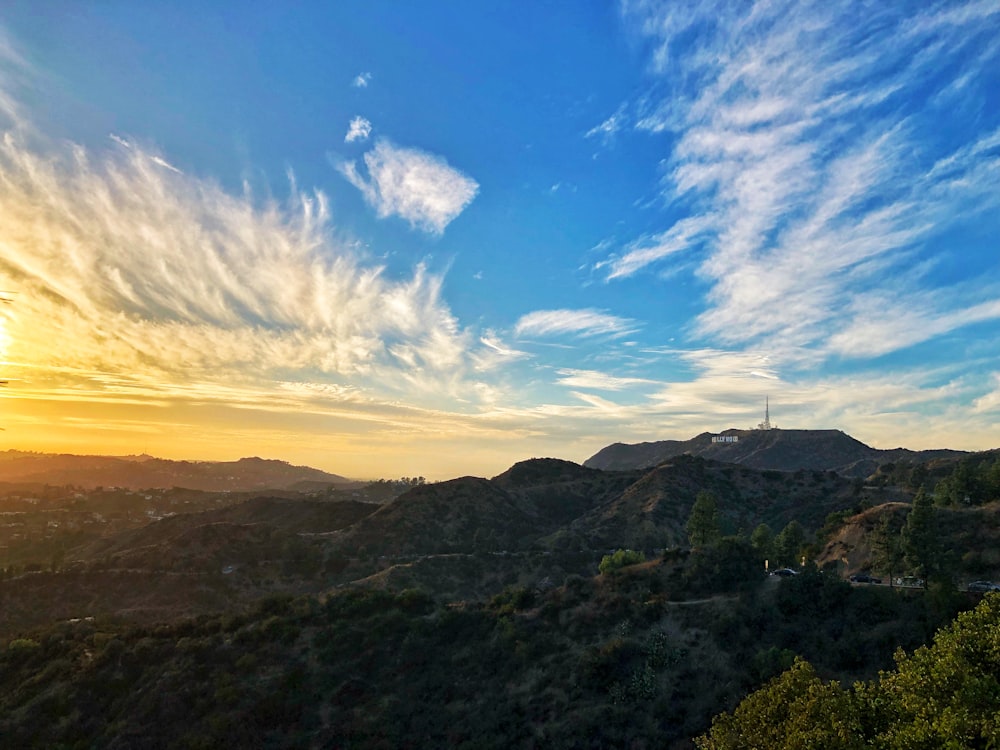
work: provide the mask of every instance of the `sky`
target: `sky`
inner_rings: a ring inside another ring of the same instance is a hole
[[[521,459],[549,456],[581,462],[609,443],[678,439],[760,423],[767,398],[772,422],[783,428],[843,430],[873,447],[989,449],[1000,442],[1000,0],[937,2],[645,2],[211,2],[6,0],[0,22],[0,373],[0,448],[226,461],[253,455],[313,466],[354,478],[494,476]]]

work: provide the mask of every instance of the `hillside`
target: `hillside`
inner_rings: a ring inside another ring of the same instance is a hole
[[[1000,502],[993,502],[982,506],[963,508],[938,507],[934,510],[939,542],[942,549],[944,567],[957,577],[960,586],[969,580],[1000,578]],[[872,535],[884,517],[888,516],[894,529],[901,527],[910,506],[906,503],[887,503],[872,508],[846,519],[816,557],[817,566],[836,565],[845,575],[863,571],[870,571],[888,578],[890,572],[873,563],[872,546]]]
[[[518,464],[491,480],[469,477],[415,487],[381,508],[335,539],[339,549],[363,549],[365,553],[390,556],[485,551],[514,551],[528,549],[542,537],[554,532],[590,508],[621,492],[642,475],[635,472],[602,472],[555,459],[533,459]]]
[[[833,471],[845,476],[863,478],[873,473],[878,467],[892,462],[907,461],[916,463],[939,459],[956,459],[966,454],[960,451],[948,450],[912,451],[905,449],[879,450],[870,447],[839,430],[742,430],[730,429],[718,434],[703,433],[687,441],[670,440],[632,444],[615,443],[606,447],[584,462],[587,467],[608,470],[622,470],[648,468],[675,456],[693,455],[764,470],[794,471],[802,469],[808,470]],[[713,442],[713,437],[728,437],[728,442]]]
[[[198,570],[210,572],[233,566],[258,568],[264,562],[284,559],[291,549],[304,544],[304,535],[328,532],[348,527],[373,512],[379,506],[351,501],[328,501],[259,497],[234,505],[210,511],[173,515],[140,528],[95,541],[69,551],[65,559],[70,562],[102,562],[103,567],[156,570]]]
[[[830,471],[762,469],[693,455],[677,455],[649,469],[605,471],[555,459],[524,460],[491,479],[472,477],[415,486],[383,504],[357,502],[348,491],[300,495],[289,490],[239,499],[236,493],[97,493],[8,500],[12,535],[32,513],[64,534],[60,555],[0,571],[0,732],[20,747],[81,746],[146,747],[399,746],[691,747],[691,737],[708,729],[711,718],[802,656],[845,685],[889,667],[896,648],[914,649],[960,610],[978,602],[976,595],[850,585],[841,559],[861,569],[870,555],[870,535],[882,512],[904,517],[911,489],[891,484],[893,471],[868,485]],[[996,575],[1000,503],[985,506],[937,510],[942,541],[963,574]],[[818,561],[829,573],[810,566],[788,580],[764,575],[764,553],[746,537],[762,521],[776,532],[793,520],[831,536]],[[704,489],[715,495],[723,533],[744,533],[692,551],[684,527],[696,497]],[[143,525],[82,538],[70,520],[114,514]],[[643,549],[646,561],[616,570],[598,567],[609,550]]]
[[[724,531],[733,534],[742,531],[748,533],[762,522],[778,530],[794,519],[808,528],[819,528],[827,514],[857,505],[863,499],[851,481],[832,472],[811,471],[783,472],[758,470],[681,454],[667,460],[646,473],[619,496],[582,516],[571,525],[570,530],[593,547],[633,546],[640,549],[685,546],[688,540],[685,526],[698,492],[705,489],[716,496]]]
[[[514,587],[484,603],[441,601],[413,588],[399,593],[353,588],[315,596],[263,598],[253,608],[156,625],[75,617],[9,638],[0,649],[0,733],[7,746],[22,748],[81,747],[130,748],[404,747],[691,748],[690,738],[709,729],[712,715],[729,708],[800,655],[847,684],[890,666],[895,647],[914,649],[955,614],[926,607],[926,597],[900,596],[886,589],[856,588],[813,572],[788,581],[761,580],[743,592],[674,603],[668,597],[679,577],[676,566],[654,561],[612,576],[574,577],[544,592]],[[101,586],[100,577],[90,576],[75,583]],[[141,579],[122,577],[136,595]],[[222,604],[225,592],[204,590]]]
[[[0,453],[0,482],[25,484],[72,485],[87,488],[116,486],[133,489],[146,489],[179,487],[209,491],[248,491],[266,489],[293,489],[300,485],[316,486],[349,485],[354,483],[344,477],[303,466],[294,466],[286,462],[252,457],[230,462],[175,461],[144,456],[113,457],[34,453],[7,451]]]

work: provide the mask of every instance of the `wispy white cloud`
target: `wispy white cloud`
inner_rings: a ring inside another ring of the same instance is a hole
[[[356,116],[349,122],[349,128],[344,140],[348,143],[367,140],[371,133],[372,129],[372,125],[370,121],[360,116]]]
[[[507,359],[513,359],[526,357],[528,353],[508,347],[494,332],[486,332],[480,338],[480,342],[487,348],[501,357]]]
[[[373,76],[371,72],[362,72],[355,77],[352,81],[352,86],[356,88],[366,88],[371,81]]]
[[[450,222],[454,220],[477,195],[479,187],[477,182],[453,168],[441,157],[416,149],[399,147],[385,139],[379,139],[372,150],[364,155],[364,163],[368,177],[363,176],[355,162],[342,162],[337,166],[345,178],[361,191],[367,202],[375,208],[379,217],[398,216],[408,221],[411,225],[433,233],[442,234]]]
[[[680,220],[668,231],[652,236],[638,238],[627,244],[620,255],[616,255],[595,264],[595,269],[608,268],[607,278],[612,279],[630,276],[645,267],[669,256],[699,246],[714,229],[715,222],[712,216],[694,216]]]
[[[519,336],[548,336],[571,335],[588,337],[595,336],[623,336],[636,331],[639,327],[636,321],[612,315],[600,310],[589,309],[563,309],[534,311],[521,317],[515,325],[515,334]]]
[[[626,104],[619,105],[619,109],[598,125],[595,126],[585,133],[585,138],[599,138],[602,142],[607,143],[611,141],[617,133],[627,126]]]
[[[691,247],[700,250],[699,274],[711,286],[705,309],[693,331],[731,345],[781,341],[785,347],[823,350],[829,340],[835,353],[868,357],[917,343],[968,323],[996,317],[989,282],[999,267],[981,254],[963,287],[928,295],[922,290],[941,286],[918,261],[932,253],[949,228],[961,227],[1000,209],[1000,157],[995,140],[1000,118],[975,86],[1000,64],[1000,15],[994,2],[937,3],[916,9],[890,5],[875,8],[846,0],[828,3],[627,2],[624,15],[653,43],[652,69],[660,82],[656,91],[635,105],[637,129],[674,134],[662,187],[664,201],[682,218],[663,234],[637,239],[597,264],[609,279],[632,276]],[[970,137],[971,121],[942,131],[932,110],[935,95],[951,88],[961,80],[965,100],[980,107],[971,113],[981,134]],[[891,336],[878,344],[864,342],[874,312],[891,295],[898,321],[875,326],[896,334],[909,319],[906,335]],[[968,298],[980,300],[962,312]]]
[[[151,161],[156,164],[169,170],[179,174],[182,173],[181,170],[170,163],[160,156],[156,155],[152,155],[150,158]]]
[[[559,377],[557,381],[559,385],[568,387],[612,391],[619,391],[644,386],[653,385],[655,381],[643,378],[614,376],[603,372],[588,370],[563,369],[558,372]]]
[[[433,394],[436,399],[474,401],[481,390],[471,374],[479,368],[478,351],[494,351],[460,326],[441,297],[441,276],[419,265],[409,278],[390,279],[336,235],[324,193],[292,191],[287,203],[257,202],[250,195],[234,196],[213,183],[180,173],[163,157],[121,137],[111,136],[123,148],[94,153],[75,144],[49,142],[37,131],[29,139],[9,130],[0,140],[0,286],[19,290],[18,303],[5,311],[0,344],[12,375],[26,380],[18,398],[120,403],[126,397],[151,407],[165,400],[251,406],[279,387],[285,394],[346,403],[358,419],[388,399]],[[292,392],[295,382],[324,386]]]

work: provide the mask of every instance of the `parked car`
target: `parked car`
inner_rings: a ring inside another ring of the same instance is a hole
[[[781,568],[783,569],[778,569],[770,573],[771,576],[788,577],[798,575],[798,572],[792,569],[788,568]]]
[[[985,593],[989,592],[1000,591],[1000,585],[994,583],[989,581],[983,581],[981,580],[972,582],[967,585],[967,591],[974,592]]]
[[[868,574],[857,574],[850,576],[849,580],[854,583],[863,583],[880,584],[882,583],[882,579]]]

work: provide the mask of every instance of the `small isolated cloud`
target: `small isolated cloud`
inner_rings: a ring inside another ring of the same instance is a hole
[[[597,309],[582,309],[576,310],[560,309],[558,310],[542,310],[529,313],[519,319],[515,327],[515,333],[519,336],[530,335],[541,336],[564,335],[573,335],[586,337],[599,335],[620,336],[634,332],[638,326],[634,320],[611,315]]]
[[[590,129],[585,135],[586,139],[597,137],[604,142],[608,141],[626,125],[625,106],[623,103],[615,113],[598,125]]]
[[[338,168],[348,181],[360,190],[368,203],[375,208],[380,219],[395,215],[407,220],[411,225],[432,233],[441,234],[450,222],[455,219],[476,196],[479,186],[477,182],[448,165],[444,158],[416,149],[399,147],[385,139],[379,139],[372,150],[364,155],[364,164],[368,174],[367,179],[361,174],[355,161],[341,163]]]
[[[370,135],[372,128],[371,122],[360,116],[356,116],[350,121],[349,128],[344,140],[347,143],[361,140],[362,141],[367,140]]]
[[[154,155],[150,157],[152,162],[158,165],[181,175],[182,171],[159,156]]]
[[[355,77],[352,82],[352,86],[356,88],[366,88],[369,84],[372,78],[372,72],[362,72]]]

